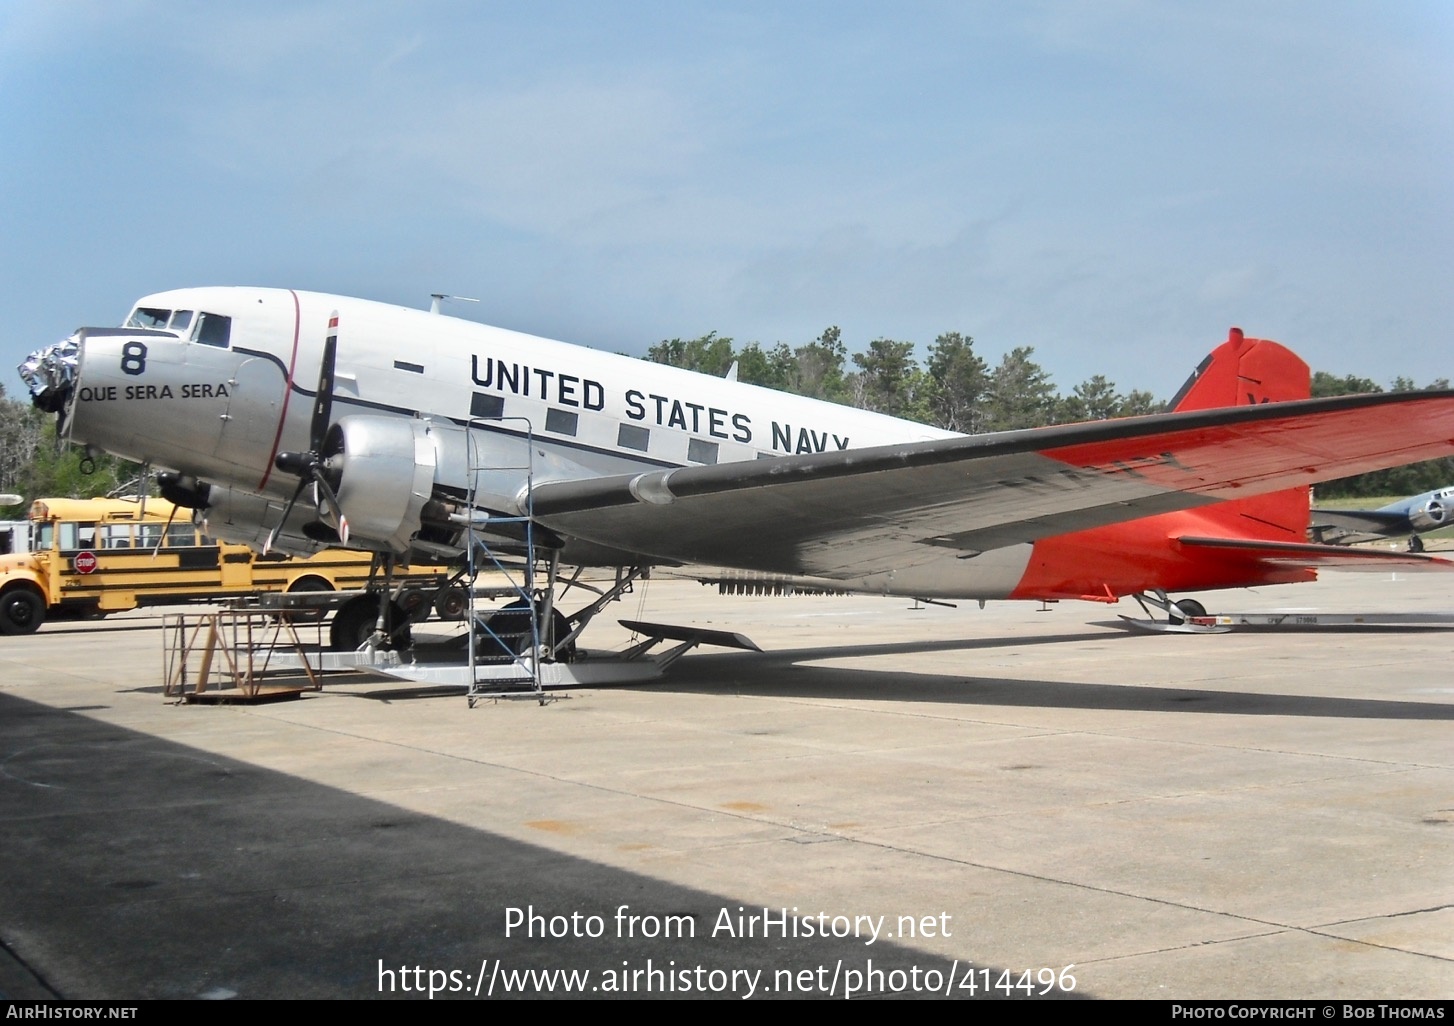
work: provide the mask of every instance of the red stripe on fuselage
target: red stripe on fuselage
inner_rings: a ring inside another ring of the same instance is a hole
[[[295,291],[290,289],[289,293],[293,297],[295,309],[295,322],[292,349],[277,429],[271,452],[268,457],[265,472],[257,487],[260,492],[265,488],[269,480],[280,445],[294,383],[294,374],[299,345],[301,315],[300,302]]]

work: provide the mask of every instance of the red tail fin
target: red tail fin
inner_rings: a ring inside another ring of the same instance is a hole
[[[1246,338],[1240,329],[1231,328],[1228,340],[1212,352],[1200,365],[1171,402],[1173,411],[1188,411],[1310,398],[1310,368],[1300,357],[1276,342]],[[1225,527],[1233,536],[1304,542],[1310,517],[1310,490],[1306,485],[1291,490],[1208,506],[1202,513]]]
[[[1307,364],[1298,356],[1276,342],[1246,338],[1240,329],[1232,328],[1227,341],[1215,349],[1193,373],[1170,404],[1173,411],[1199,410],[1310,398],[1310,372]]]

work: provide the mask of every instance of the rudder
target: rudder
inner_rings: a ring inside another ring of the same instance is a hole
[[[1198,366],[1170,404],[1171,411],[1180,412],[1306,399],[1311,397],[1311,373],[1306,361],[1275,341],[1247,338],[1240,329],[1233,327],[1227,339]],[[1301,486],[1248,499],[1219,503],[1202,510],[1204,516],[1219,523],[1235,537],[1305,541],[1310,518],[1310,487]]]
[[[1311,397],[1311,376],[1309,366],[1292,351],[1276,342],[1245,337],[1241,330],[1233,327],[1227,340],[1206,357],[1171,401],[1170,410],[1179,412],[1304,399]]]

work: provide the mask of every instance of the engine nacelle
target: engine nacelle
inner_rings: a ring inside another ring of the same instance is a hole
[[[1418,532],[1431,531],[1450,522],[1449,500],[1435,498],[1410,511],[1409,516],[1410,523],[1413,529]]]
[[[403,554],[409,551],[413,537],[421,528],[421,512],[432,494],[438,457],[433,431],[427,422],[400,418],[362,415],[344,417],[330,427],[324,447],[326,474],[333,483],[339,505],[348,521],[350,540],[363,546]]]
[[[212,486],[206,492],[207,502],[205,508],[197,509],[193,519],[208,536],[220,541],[246,545],[261,551],[272,535],[271,550],[294,556],[310,556],[321,550],[324,545],[304,535],[304,528],[314,517],[313,511],[301,502],[296,505],[286,524],[274,531],[286,503],[237,489]]]
[[[211,485],[192,476],[182,474],[172,471],[163,470],[156,473],[155,477],[161,496],[176,506],[196,510],[205,510],[210,504]]]

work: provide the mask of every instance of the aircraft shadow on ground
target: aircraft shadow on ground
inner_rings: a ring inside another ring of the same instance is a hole
[[[1204,688],[1006,678],[970,675],[947,666],[945,674],[874,668],[809,665],[815,660],[860,658],[993,648],[999,645],[1049,645],[1086,640],[1086,635],[1058,635],[1033,638],[914,642],[800,649],[760,653],[714,653],[689,656],[676,664],[664,680],[643,687],[686,693],[721,693],[725,691],[776,697],[947,703],[1022,708],[1059,708],[1088,710],[1441,721],[1454,720],[1454,704]],[[1107,635],[1109,639],[1138,640],[1136,635]]]
[[[741,939],[710,936],[722,909],[754,908],[750,896],[717,894],[560,853],[0,693],[0,967],[0,998],[132,999],[225,996],[284,998],[379,997],[382,978],[401,996],[399,968],[458,971],[438,983],[464,987],[435,997],[473,996],[474,978],[485,971],[538,969],[591,970],[590,984],[601,985],[607,972],[658,970],[761,970],[766,982],[780,969],[862,968],[951,971],[952,962],[882,939],[870,947],[855,938]],[[506,908],[530,908],[543,916],[600,915],[605,929],[599,938],[505,938]],[[647,940],[617,937],[613,917],[620,904],[641,915],[688,917],[694,936]],[[491,783],[481,780],[480,803],[489,803]],[[641,824],[643,844],[653,843],[650,823]],[[825,908],[831,914],[872,911]]]
[[[871,667],[833,667],[810,665],[816,661],[1079,644],[1158,644],[1153,636],[1125,633],[1090,636],[1078,633],[1014,638],[937,639],[863,645],[820,646],[753,653],[694,652],[675,664],[663,679],[646,684],[618,685],[623,688],[705,694],[738,693],[775,697],[946,703],[1021,708],[1060,708],[1093,710],[1411,720],[1454,720],[1454,706],[1447,703],[1385,700],[1133,684],[1120,685],[966,675],[958,671],[940,674]],[[339,693],[384,702],[439,698],[461,700],[463,687],[386,685]],[[325,689],[342,683],[325,677]],[[1162,643],[1175,644],[1178,639],[1167,636]]]

